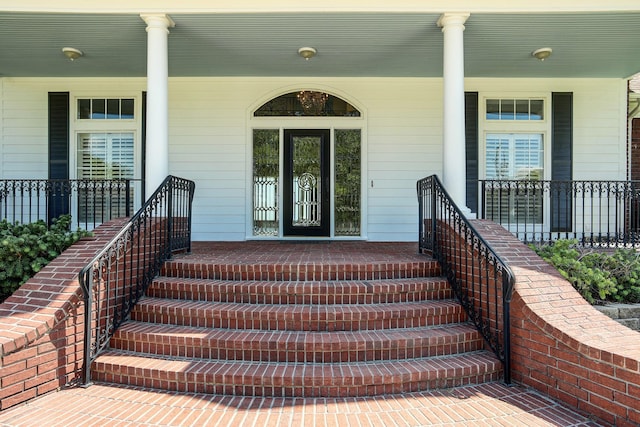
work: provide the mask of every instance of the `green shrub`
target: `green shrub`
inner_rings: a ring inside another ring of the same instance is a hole
[[[52,225],[48,228],[45,222],[41,221],[29,224],[11,223],[5,220],[0,221],[0,301],[4,301],[8,297],[26,281],[66,249],[81,238],[91,233],[80,230],[74,232],[70,231],[71,219],[70,215],[63,215],[53,221]]]
[[[616,302],[633,303],[640,302],[640,254],[631,249],[618,249],[611,254],[583,249],[578,249],[576,240],[559,240],[551,244],[538,247],[532,246],[536,253],[556,268],[575,288],[586,300],[592,304],[607,302]]]

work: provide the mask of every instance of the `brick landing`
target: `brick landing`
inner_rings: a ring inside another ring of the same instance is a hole
[[[535,392],[521,387],[507,387],[498,382],[445,390],[363,398],[262,398],[197,394],[183,394],[115,386],[95,385],[88,388],[77,388],[49,394],[25,404],[0,412],[0,426],[10,427],[153,426],[241,426],[245,427],[294,426],[342,426],[461,426],[598,427],[598,424]]]

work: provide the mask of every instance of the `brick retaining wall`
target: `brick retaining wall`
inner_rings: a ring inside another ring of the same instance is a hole
[[[93,237],[82,239],[45,267],[4,302],[0,306],[0,411],[71,383],[81,376],[83,360],[83,296],[78,280],[78,273],[104,246],[121,228],[125,219],[112,221],[97,228]]]
[[[640,426],[640,333],[623,326],[598,311],[585,301],[560,274],[502,227],[489,221],[477,220],[472,224],[512,269],[516,277],[516,284],[511,307],[512,353],[512,373],[514,381],[534,388],[579,410],[597,417],[601,420],[617,426]]]

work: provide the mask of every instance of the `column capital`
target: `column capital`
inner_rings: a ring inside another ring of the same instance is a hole
[[[175,27],[175,22],[166,14],[141,14],[140,16],[143,21],[147,24],[147,30],[150,28],[154,28],[166,30],[168,33],[168,29]]]
[[[443,13],[439,18],[437,22],[438,27],[445,29],[444,27],[460,25],[464,31],[464,25],[467,20],[470,16],[470,13]]]

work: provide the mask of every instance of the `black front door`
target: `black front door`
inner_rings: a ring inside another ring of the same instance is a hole
[[[284,224],[283,231],[285,236],[330,236],[330,130],[299,130],[285,130],[284,135]]]

